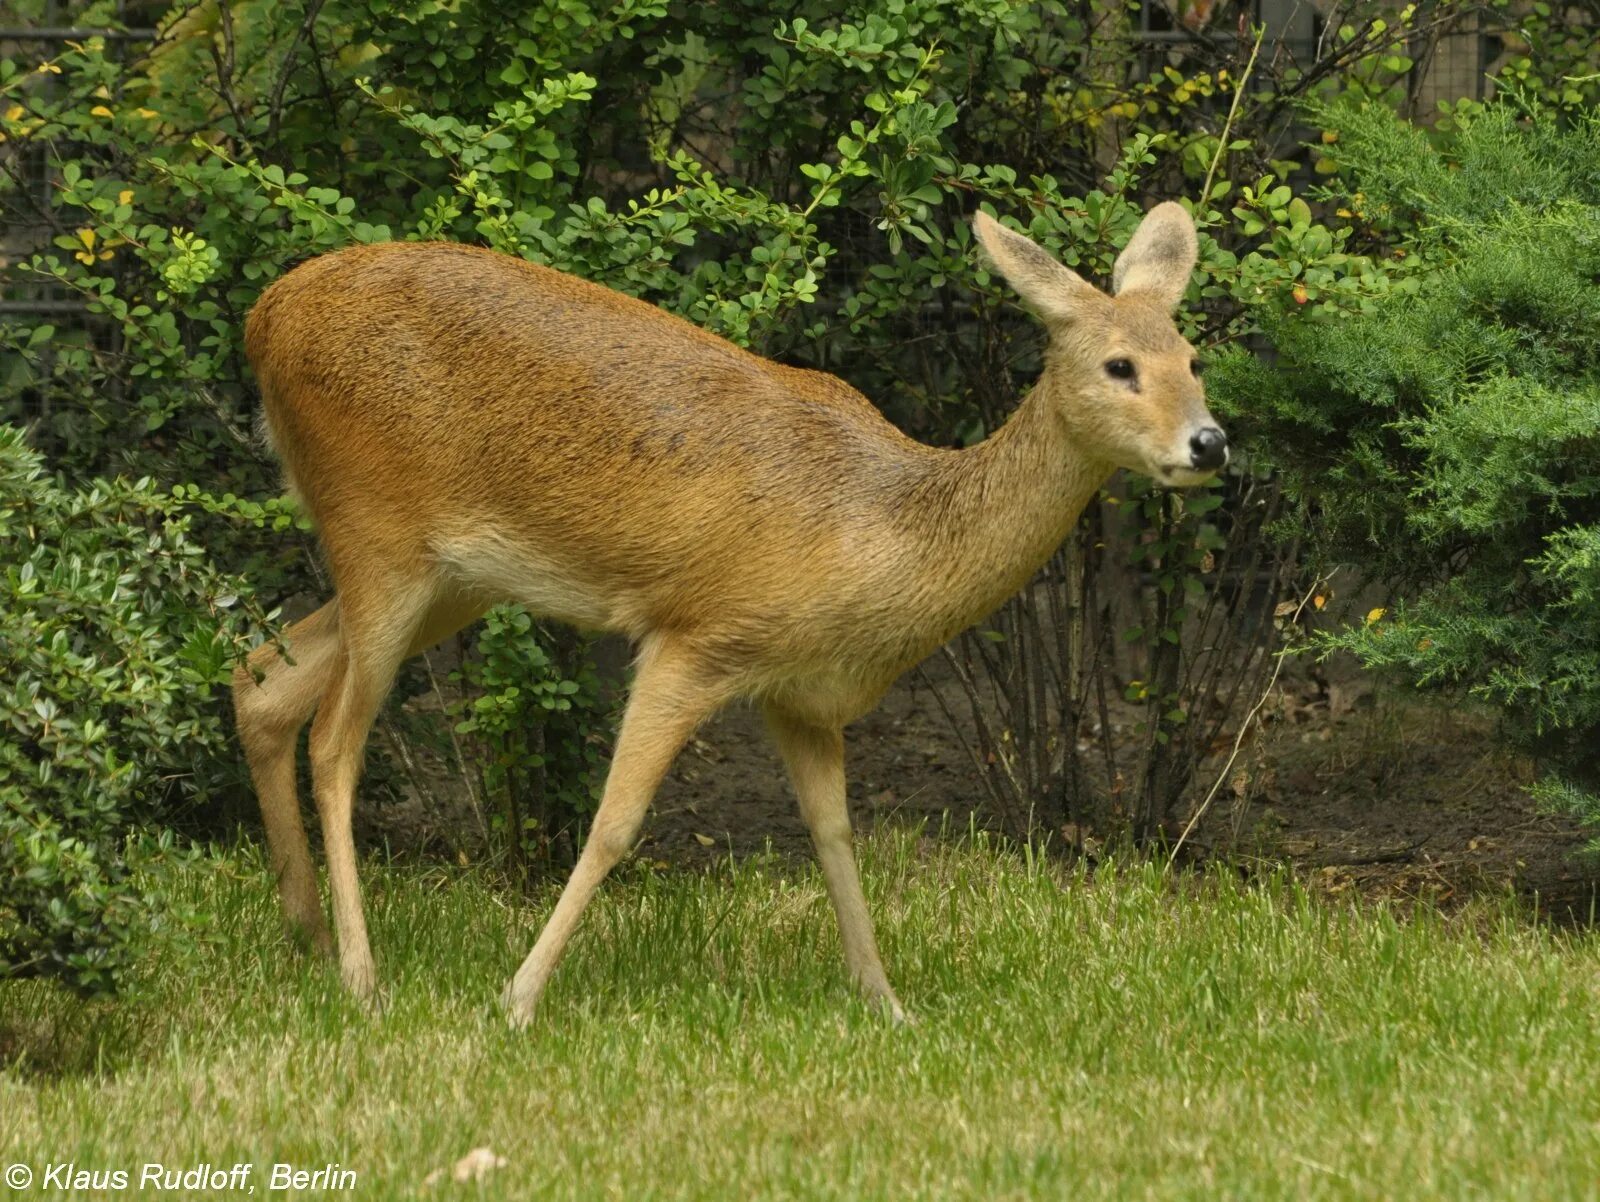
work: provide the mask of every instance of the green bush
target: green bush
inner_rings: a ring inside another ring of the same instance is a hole
[[[227,675],[249,629],[261,620],[233,578],[211,566],[208,553],[192,539],[183,506],[148,483],[101,482],[72,491],[43,474],[39,457],[14,427],[0,426],[0,762],[0,976],[52,976],[85,993],[111,992],[134,961],[143,934],[171,917],[157,889],[158,871],[175,850],[170,835],[142,833],[141,823],[158,814],[170,822],[179,799],[206,794],[225,733],[208,698]]]
[[[811,1],[778,14],[755,1],[708,8],[664,0],[611,4],[333,0],[315,7],[251,1],[176,11],[147,55],[93,37],[37,62],[0,63],[0,136],[53,168],[47,205],[0,174],[0,216],[37,233],[37,253],[16,256],[6,282],[83,300],[84,321],[0,317],[0,416],[29,421],[36,443],[76,479],[118,471],[194,483],[209,492],[272,497],[278,476],[248,435],[255,401],[239,346],[242,317],[262,288],[302,258],[351,242],[397,237],[469,240],[551,264],[648,299],[771,356],[844,374],[916,435],[951,445],[983,437],[1012,409],[1039,367],[1037,327],[975,254],[967,222],[979,203],[1008,216],[1085,274],[1102,278],[1148,203],[1164,195],[1198,198],[1204,257],[1185,320],[1204,341],[1244,332],[1239,296],[1301,289],[1316,310],[1341,311],[1386,286],[1382,264],[1346,254],[1344,232],[1322,226],[1282,179],[1292,165],[1246,134],[1252,111],[1280,106],[1292,82],[1243,100],[1232,139],[1219,134],[1249,54],[1175,46],[1144,71],[1123,12],[1101,18],[1076,3],[918,0],[889,5]],[[1154,538],[1189,589],[1153,619],[1150,656],[1170,661],[1175,637],[1218,534],[1199,512],[1116,525],[1111,555],[1150,557]],[[197,529],[227,569],[250,577],[265,597],[322,591],[301,542]],[[1401,77],[1380,61],[1406,34],[1357,15],[1338,55],[1370,61],[1373,92]],[[583,793],[530,759],[508,777],[547,782],[572,799]],[[1185,699],[1165,685],[1148,690],[1153,722],[1181,710]],[[499,708],[497,687],[469,678],[468,710]],[[1134,675],[1159,683],[1174,673],[1153,662]],[[110,18],[110,7],[86,7],[84,25]]]
[[[1274,366],[1236,354],[1219,366],[1217,384],[1252,420],[1259,442],[1298,499],[1301,529],[1330,560],[1353,562],[1361,574],[1394,587],[1397,601],[1331,642],[1405,682],[1478,697],[1504,715],[1508,736],[1549,770],[1544,792],[1592,821],[1600,822],[1600,119],[1592,108],[1561,111],[1536,102],[1505,99],[1488,106],[1462,105],[1432,137],[1377,108],[1333,110],[1323,118],[1337,128],[1343,206],[1412,255],[1411,283],[1344,321],[1314,326],[1297,319],[1292,306],[1267,307],[1261,316],[1280,356]]]
[[[456,678],[467,687],[450,712],[458,734],[467,736],[475,748],[493,850],[525,881],[531,863],[570,862],[599,796],[611,716],[583,638],[544,630],[518,605],[490,609]]]
[[[135,0],[66,6],[75,24],[160,23],[162,37],[144,48],[92,36],[74,44],[26,43],[41,58],[0,63],[0,135],[19,170],[0,173],[0,221],[16,234],[0,279],[17,296],[35,290],[83,302],[82,317],[0,315],[0,420],[16,420],[74,481],[121,472],[195,484],[208,493],[273,497],[278,473],[249,435],[256,402],[240,347],[242,318],[262,289],[301,259],[358,240],[441,237],[491,245],[644,297],[770,356],[843,374],[916,436],[953,446],[982,437],[1003,420],[1039,369],[1037,328],[975,255],[967,224],[974,207],[988,204],[1087,275],[1102,278],[1145,206],[1167,196],[1190,200],[1202,229],[1202,262],[1183,320],[1208,345],[1251,332],[1247,301],[1294,295],[1319,320],[1361,307],[1390,287],[1384,260],[1352,253],[1347,229],[1321,223],[1285,180],[1310,154],[1289,144],[1282,118],[1298,95],[1340,85],[1399,100],[1412,62],[1406,55],[1443,6],[1348,3],[1308,65],[1218,34],[1234,15],[1223,5],[1205,37],[1153,47],[1136,41],[1137,9],[1064,0],[804,0],[777,12],[765,2],[459,0],[201,1],[175,9]],[[1149,605],[1131,669],[1112,681],[1101,641],[1073,648],[1101,693],[1138,696],[1148,706],[1151,755],[1173,759],[1148,777],[1150,826],[1183,789],[1206,727],[1188,714],[1212,685],[1176,683],[1211,643],[1195,636],[1194,611],[1212,611],[1229,571],[1218,530],[1248,528],[1148,499],[1074,549],[1157,572],[1165,600]],[[1079,701],[1050,695],[1036,730],[1008,719],[994,746],[1038,748],[1042,772],[1004,775],[993,755],[978,756],[1018,813],[1077,817],[1050,749],[1084,715]],[[224,569],[251,578],[264,597],[323,592],[304,540],[248,538],[207,515],[194,528]],[[1014,637],[993,662],[995,680],[1034,696]],[[504,779],[544,780],[575,805],[586,789],[529,759]],[[469,680],[468,710],[505,695],[486,680]],[[45,20],[40,0],[20,0],[23,19]],[[1550,23],[1516,17],[1537,41]],[[1507,0],[1481,6],[1487,30]],[[562,760],[588,781],[582,756]]]

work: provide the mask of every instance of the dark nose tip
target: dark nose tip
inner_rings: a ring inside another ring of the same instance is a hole
[[[1195,434],[1190,441],[1192,465],[1196,470],[1209,471],[1220,469],[1227,461],[1227,439],[1223,432],[1215,427],[1205,427]]]

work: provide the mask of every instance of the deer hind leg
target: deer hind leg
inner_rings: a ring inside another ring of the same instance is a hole
[[[299,732],[326,691],[341,656],[338,602],[332,601],[284,631],[290,659],[285,659],[271,643],[256,648],[234,675],[233,692],[237,728],[258,797],[268,842],[269,858],[291,934],[326,954],[332,952],[332,942],[320,903],[316,878],[296,789],[296,751]]]
[[[838,920],[847,968],[858,987],[869,999],[878,1001],[897,1022],[906,1017],[884,971],[852,850],[852,834],[847,807],[842,728],[816,725],[769,704],[765,711],[769,728],[783,757],[820,862],[826,887]]]
[[[703,670],[693,658],[670,644],[652,643],[642,653],[599,807],[578,861],[536,943],[506,989],[502,1001],[514,1026],[526,1026],[583,912],[604,877],[632,847],[653,796],[677,754],[697,726],[729,698],[725,680]]]
[[[411,579],[364,580],[360,592],[341,591],[342,649],[311,727],[310,748],[314,793],[321,822],[341,972],[344,985],[359,998],[370,998],[377,982],[361,900],[352,827],[353,806],[369,730],[399,668],[430,628],[438,626],[433,583]]]

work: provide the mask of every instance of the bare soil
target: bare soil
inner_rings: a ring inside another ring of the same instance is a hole
[[[1180,831],[1220,776],[1222,781],[1183,845],[1186,862],[1221,857],[1248,874],[1286,863],[1321,891],[1406,904],[1422,900],[1449,909],[1476,895],[1517,895],[1544,919],[1589,925],[1600,911],[1600,861],[1579,854],[1586,837],[1572,820],[1539,812],[1528,796],[1531,768],[1498,748],[1489,718],[1415,696],[1378,695],[1355,670],[1318,668],[1284,679],[1233,763],[1220,754],[1204,765]],[[680,755],[646,822],[638,854],[666,864],[693,868],[769,851],[797,858],[811,854],[808,837],[758,712],[738,705],[709,722]],[[925,824],[930,833],[988,825],[981,777],[949,725],[932,689],[942,687],[936,673],[904,677],[877,709],[846,732],[852,818],[859,831],[884,823]],[[461,854],[463,829],[475,821],[444,772],[431,772],[430,800],[358,808],[360,837],[396,852]]]
[[[1497,748],[1488,718],[1422,699],[1375,695],[1357,682],[1304,677],[1284,684],[1185,844],[1196,860],[1222,855],[1248,872],[1287,861],[1321,890],[1400,902],[1423,900],[1448,908],[1474,895],[1514,893],[1554,922],[1591,924],[1600,908],[1600,864],[1578,854],[1585,836],[1571,819],[1539,812],[1528,795],[1531,767]],[[695,864],[767,850],[807,856],[810,843],[757,712],[741,706],[712,721],[681,755],[648,820],[640,853],[672,864]],[[932,831],[985,825],[983,785],[926,684],[909,677],[847,733],[851,810],[858,830],[887,822],[925,822]],[[1193,807],[1224,768],[1221,756],[1206,765]]]

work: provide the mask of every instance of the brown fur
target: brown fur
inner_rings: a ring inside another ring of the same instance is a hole
[[[1168,315],[1192,267],[1194,232],[1181,208],[1163,205],[1146,222],[1153,257],[1126,264],[1133,286],[1114,299],[1094,290],[1024,238],[980,217],[984,245],[1054,332],[1041,382],[1002,430],[970,451],[933,450],[906,438],[842,380],[769,362],[635,299],[528,262],[452,244],[358,246],[307,262],[268,289],[246,321],[246,347],[262,387],[266,423],[291,481],[318,524],[338,598],[287,632],[292,664],[265,647],[236,678],[236,706],[289,921],[322,948],[330,946],[294,788],[294,738],[314,709],[311,755],[345,981],[363,996],[374,987],[349,820],[368,727],[401,662],[504,600],[519,600],[543,616],[627,635],[640,649],[638,673],[593,832],[556,910],[506,995],[513,1019],[527,1020],[593,889],[632,843],[656,785],[697,723],[739,695],[761,699],[818,848],[855,980],[899,1014],[877,952],[849,845],[840,729],[872,706],[900,673],[1018,589],[1055,549],[1115,465],[1131,465],[1182,483],[1199,475],[1169,468],[1196,420],[1209,422],[1185,345]],[[1107,379],[1101,363],[1119,355],[1139,362],[1137,385]]]

